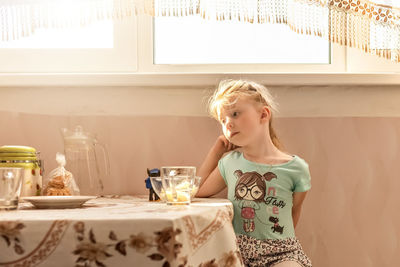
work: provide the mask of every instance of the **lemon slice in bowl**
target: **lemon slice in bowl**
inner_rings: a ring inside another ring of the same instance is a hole
[[[176,200],[174,197],[172,191],[166,191],[166,193],[165,195],[168,202],[188,202],[190,199],[190,194],[188,192],[184,192],[177,190],[176,191],[176,196],[177,194]]]

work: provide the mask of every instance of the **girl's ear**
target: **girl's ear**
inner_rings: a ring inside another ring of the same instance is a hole
[[[269,121],[270,117],[271,117],[271,113],[270,109],[266,106],[263,106],[261,109],[261,122],[265,121]]]

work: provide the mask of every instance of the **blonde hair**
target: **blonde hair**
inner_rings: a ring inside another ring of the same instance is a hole
[[[256,104],[259,104],[263,106],[267,106],[271,112],[271,117],[269,123],[269,129],[270,137],[274,145],[278,148],[282,148],[281,143],[278,138],[275,131],[272,126],[272,116],[274,112],[277,112],[277,104],[267,88],[260,84],[251,81],[239,80],[222,80],[219,84],[213,95],[209,100],[208,110],[211,116],[215,119],[219,121],[220,120],[219,115],[221,109],[228,108],[232,106],[236,103],[238,99],[246,99],[252,101]]]

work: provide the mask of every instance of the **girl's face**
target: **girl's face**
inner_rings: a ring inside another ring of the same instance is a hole
[[[264,127],[261,118],[262,113],[261,110],[257,110],[254,104],[249,101],[240,99],[230,108],[222,109],[219,114],[220,122],[222,126],[223,132],[226,138],[233,144],[241,147],[245,146],[249,144],[262,134],[262,135],[266,134],[263,131]]]

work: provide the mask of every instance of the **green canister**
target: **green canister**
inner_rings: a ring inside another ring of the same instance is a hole
[[[2,146],[0,149],[0,167],[15,167],[24,168],[23,178],[23,182],[21,190],[21,196],[37,196],[41,195],[42,187],[42,162],[39,157],[40,153],[41,152],[37,152],[35,148],[26,146]]]

